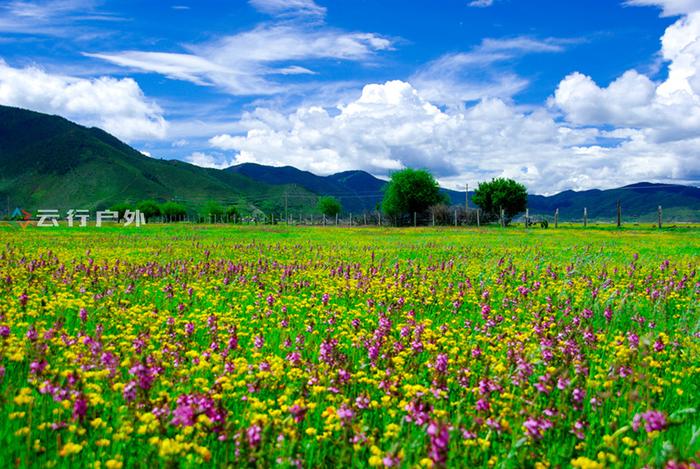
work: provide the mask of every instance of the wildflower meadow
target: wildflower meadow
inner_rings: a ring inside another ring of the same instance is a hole
[[[3,467],[314,467],[697,467],[700,462],[700,229],[579,229],[420,228],[416,229],[201,226],[171,226],[0,229],[0,457]]]

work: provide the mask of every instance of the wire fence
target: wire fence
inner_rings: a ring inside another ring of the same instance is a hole
[[[652,217],[649,213],[642,217],[625,217],[620,203],[615,210],[602,216],[598,213],[595,217],[589,217],[587,208],[581,209],[579,217],[573,216],[572,211],[562,211],[556,209],[550,213],[532,212],[528,209],[523,213],[510,217],[502,210],[496,213],[486,213],[478,208],[438,206],[422,212],[405,213],[400,216],[389,216],[379,211],[343,212],[331,216],[310,212],[288,210],[244,216],[234,215],[221,215],[169,217],[156,217],[149,219],[149,223],[183,222],[205,224],[281,225],[297,226],[360,227],[364,226],[389,227],[468,226],[477,227],[489,225],[503,226],[518,225],[527,228],[557,228],[563,226],[579,225],[583,227],[602,225],[615,225],[619,227],[626,225],[652,224],[661,229],[666,223],[700,223],[700,216],[686,216],[680,219],[675,215],[665,221],[663,208],[659,205]]]

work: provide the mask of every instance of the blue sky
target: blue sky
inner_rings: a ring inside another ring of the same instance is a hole
[[[498,176],[513,177],[526,183],[532,192],[610,187],[644,180],[696,184],[700,181],[700,162],[695,150],[700,142],[700,79],[694,76],[700,64],[700,0],[602,0],[568,1],[523,0],[365,1],[276,0],[172,2],[67,0],[35,2],[11,1],[0,4],[0,103],[61,115],[83,124],[101,126],[152,157],[175,158],[217,168],[248,161],[277,165],[289,164],[321,174],[360,168],[382,177],[406,165],[429,168],[445,186],[456,187]]]

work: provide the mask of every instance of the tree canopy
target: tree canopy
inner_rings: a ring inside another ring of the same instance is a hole
[[[162,204],[160,208],[162,215],[170,218],[171,219],[180,219],[184,218],[187,214],[187,210],[185,206],[179,203],[171,201],[169,201]]]
[[[140,201],[137,205],[137,209],[142,213],[147,220],[161,215],[160,205],[154,200],[147,199],[147,200]]]
[[[432,175],[427,170],[417,170],[409,168],[392,173],[391,179],[385,191],[382,203],[382,211],[388,215],[395,217],[416,212],[422,212],[434,205],[441,203],[448,203],[447,196],[440,192],[440,187]]]
[[[328,217],[334,217],[341,212],[341,205],[339,201],[335,198],[330,196],[321,196],[318,201],[318,207],[319,211]]]
[[[225,211],[224,207],[218,202],[213,200],[208,200],[204,205],[202,211],[203,216],[216,218],[224,215]]]
[[[527,190],[524,185],[511,179],[501,178],[496,178],[489,182],[479,183],[472,199],[484,212],[487,217],[498,218],[501,207],[504,211],[504,223],[508,225],[514,216],[524,211],[527,206]]]

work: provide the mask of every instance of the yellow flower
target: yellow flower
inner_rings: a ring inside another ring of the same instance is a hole
[[[106,468],[109,469],[121,469],[123,465],[123,463],[114,459],[109,459],[105,464]]]
[[[60,452],[60,455],[64,457],[79,453],[83,448],[80,444],[78,444],[71,442],[67,442],[63,447]]]

